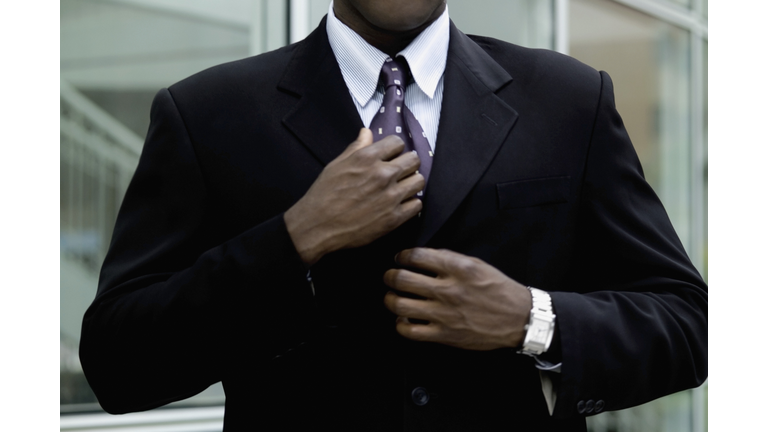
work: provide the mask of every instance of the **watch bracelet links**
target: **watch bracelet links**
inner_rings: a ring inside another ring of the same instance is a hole
[[[545,291],[531,287],[527,287],[531,294],[532,298],[532,308],[530,314],[529,322],[525,327],[526,332],[521,349],[516,352],[518,353],[533,356],[540,355],[548,350],[553,339],[555,326],[555,316],[550,295]]]

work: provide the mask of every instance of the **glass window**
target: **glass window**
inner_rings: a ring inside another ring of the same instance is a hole
[[[458,28],[465,33],[492,37],[527,47],[552,49],[554,45],[553,2],[538,0],[489,0],[481,2],[483,7],[479,7],[478,2],[469,0],[452,0],[448,3],[450,16]]]
[[[692,230],[692,211],[703,211],[706,216],[706,202],[703,209],[692,209],[692,172],[703,169],[702,175],[706,176],[706,167],[692,167],[692,127],[691,84],[692,77],[691,34],[686,30],[609,0],[570,0],[569,21],[570,55],[598,69],[607,71],[613,79],[617,108],[621,115],[643,166],[646,178],[660,197],[681,240],[692,257],[691,248],[701,243],[692,238],[701,234]],[[604,413],[587,419],[590,431],[689,431],[693,429],[692,418],[694,400],[692,391],[685,391],[628,410]],[[676,3],[689,5],[688,1]]]
[[[60,3],[61,142],[60,147],[60,249],[61,253],[60,296],[60,389],[61,413],[97,409],[96,400],[83,375],[78,356],[80,328],[83,315],[95,295],[99,268],[106,252],[122,196],[135,169],[149,124],[149,111],[153,97],[158,90],[206,68],[286,45],[288,2],[281,0],[223,0],[215,2],[178,0],[124,0],[116,1],[68,0]],[[185,404],[221,403],[223,399],[222,387],[217,384]]]
[[[646,177],[662,200],[676,230],[685,246],[689,246],[690,192],[690,45],[688,31],[607,0],[572,0],[570,8],[570,55],[599,70],[606,70],[613,79],[617,106],[644,168]]]

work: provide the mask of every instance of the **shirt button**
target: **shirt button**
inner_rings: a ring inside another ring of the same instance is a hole
[[[595,413],[599,413],[603,411],[605,404],[603,400],[598,400],[595,404],[594,411]]]
[[[585,412],[588,413],[592,413],[594,409],[595,403],[593,400],[588,400],[586,403],[585,408]]]
[[[416,405],[421,406],[426,405],[428,402],[430,397],[428,392],[422,387],[418,387],[413,390],[411,395],[413,401]]]
[[[585,402],[582,400],[577,403],[577,411],[579,414],[583,414],[585,411]]]

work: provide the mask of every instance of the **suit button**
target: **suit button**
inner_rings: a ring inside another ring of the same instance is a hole
[[[585,411],[585,402],[582,400],[577,403],[577,411],[579,414],[583,414]]]
[[[592,413],[594,409],[595,403],[593,400],[588,400],[586,403],[585,408],[585,412],[588,413]]]
[[[594,408],[594,412],[597,413],[599,413],[603,411],[605,404],[603,400],[598,400],[595,404]]]
[[[419,406],[422,406],[428,403],[430,397],[428,392],[422,387],[416,387],[412,392],[411,396],[414,403]]]

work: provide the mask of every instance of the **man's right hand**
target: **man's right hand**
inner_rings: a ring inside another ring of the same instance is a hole
[[[350,144],[342,154],[328,164],[304,196],[284,214],[287,229],[296,248],[303,261],[311,266],[325,254],[340,249],[363,246],[393,230],[421,211],[422,203],[413,196],[424,188],[425,181],[422,175],[416,172],[420,163],[418,156],[412,152],[402,153],[405,144],[401,139],[393,135],[374,143],[371,130],[363,128],[354,142]]]

